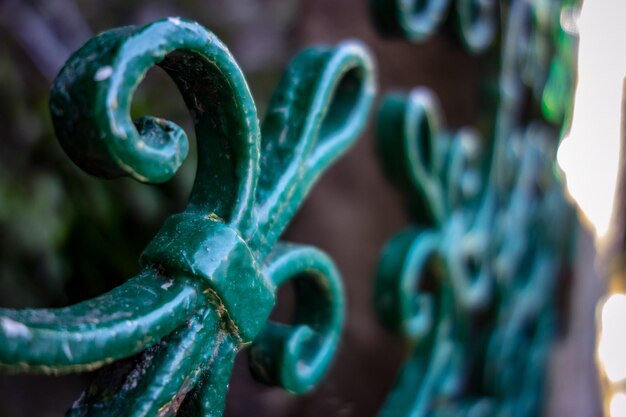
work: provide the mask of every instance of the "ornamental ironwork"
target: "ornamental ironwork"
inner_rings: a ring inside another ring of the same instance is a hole
[[[558,327],[557,293],[565,291],[562,278],[569,267],[576,217],[565,197],[555,160],[557,146],[571,119],[576,37],[571,31],[577,5],[572,1],[533,0],[489,1],[459,0],[431,0],[421,1],[371,0],[372,16],[383,33],[416,41],[424,40],[437,31],[446,16],[455,21],[462,45],[473,55],[487,50],[492,67],[486,74],[498,74],[496,79],[486,79],[487,103],[479,117],[479,128],[463,127],[459,129],[448,128],[434,93],[425,88],[387,95],[377,116],[377,141],[380,157],[388,178],[405,194],[413,225],[394,236],[383,250],[376,278],[375,305],[382,323],[408,340],[412,349],[381,412],[380,416],[535,416],[541,413],[549,351]]]
[[[111,292],[69,307],[57,309],[0,310],[0,367],[13,371],[54,374],[92,370],[107,365],[68,412],[67,416],[221,416],[235,354],[248,346],[252,372],[259,380],[299,394],[312,388],[326,372],[337,346],[343,321],[343,292],[339,274],[331,260],[316,248],[279,242],[281,234],[319,175],[352,144],[366,122],[375,90],[373,64],[366,47],[356,42],[344,42],[335,47],[317,47],[304,50],[291,62],[272,98],[264,122],[259,126],[256,108],[243,75],[231,54],[214,34],[194,22],[171,17],[142,27],[121,27],[97,35],[71,56],[53,84],[50,105],[55,131],[65,152],[84,171],[102,177],[129,176],[142,182],[157,183],[171,179],[188,154],[187,134],[173,122],[148,116],[132,121],[129,115],[133,93],[149,69],[157,64],[171,77],[179,89],[193,119],[198,145],[198,165],[195,183],[186,210],[170,216],[141,256],[141,272]],[[292,280],[297,300],[291,324],[268,321],[279,286]]]

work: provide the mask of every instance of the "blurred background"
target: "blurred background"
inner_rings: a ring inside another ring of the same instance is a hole
[[[193,19],[213,31],[227,44],[246,75],[261,116],[285,66],[300,48],[313,44],[333,44],[350,37],[366,41],[378,60],[380,93],[426,84],[438,94],[450,127],[475,124],[478,112],[482,70],[489,56],[471,56],[445,30],[423,45],[382,39],[373,29],[365,0],[108,0],[102,3],[84,0],[0,0],[0,181],[0,306],[14,308],[63,306],[89,298],[113,288],[138,271],[138,255],[169,214],[183,208],[194,176],[195,162],[192,155],[173,181],[161,186],[146,186],[127,179],[107,181],[92,178],[72,165],[59,146],[52,131],[47,104],[50,84],[69,55],[97,32],[121,25],[142,24],[170,15]],[[369,127],[356,146],[325,175],[300,210],[284,239],[314,245],[328,252],[341,270],[347,292],[348,315],[340,352],[330,374],[316,391],[301,397],[257,384],[249,375],[244,355],[239,356],[230,386],[226,416],[376,416],[407,352],[402,340],[386,332],[376,320],[372,305],[373,280],[380,250],[389,237],[408,223],[400,196],[384,179],[374,153],[372,117]],[[581,229],[570,301],[562,307],[567,324],[557,343],[549,375],[548,415],[592,417],[601,415],[594,362],[595,303],[604,290],[595,265],[594,239],[589,231]],[[0,417],[61,416],[93,378],[92,374],[60,377],[0,375]],[[194,146],[192,123],[176,88],[159,68],[152,69],[134,97],[133,116],[149,114],[170,119],[185,127]]]

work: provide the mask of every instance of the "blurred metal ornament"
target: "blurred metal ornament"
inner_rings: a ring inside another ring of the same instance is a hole
[[[427,40],[431,36],[442,26],[449,13],[454,13],[454,19],[457,25],[459,38],[468,50],[476,53],[481,52],[488,48],[495,37],[497,29],[497,0],[370,0],[370,4],[376,25],[383,34],[391,36],[401,36],[415,42]],[[450,4],[454,1],[454,7]]]
[[[482,16],[483,5],[490,10],[488,28],[496,27],[495,16],[505,15],[496,70],[499,74],[497,95],[481,115],[483,138],[474,128],[447,129],[435,95],[426,88],[417,88],[408,94],[389,94],[378,113],[377,144],[385,173],[406,195],[414,225],[391,238],[383,252],[376,278],[375,305],[382,323],[410,341],[412,351],[381,411],[380,416],[540,416],[548,356],[557,330],[557,295],[565,290],[560,279],[569,266],[577,219],[571,205],[566,201],[555,165],[556,150],[563,132],[569,128],[574,85],[575,35],[564,31],[560,24],[563,7],[576,7],[570,1],[533,0],[511,0],[498,2],[475,2],[475,17]],[[421,40],[438,27],[448,2],[438,1],[373,1],[373,16],[380,24],[411,40]],[[471,53],[485,49],[489,44],[464,41]],[[455,8],[472,8],[468,1],[457,0]],[[414,36],[412,23],[426,29]]]
[[[67,414],[71,416],[221,416],[235,353],[249,345],[252,373],[260,380],[299,394],[308,390],[323,377],[336,350],[343,321],[343,292],[338,272],[329,257],[314,248],[277,242],[283,231],[320,174],[353,143],[366,121],[375,91],[374,70],[367,48],[355,42],[303,50],[289,65],[271,101],[263,124],[259,126],[255,105],[238,64],[217,37],[196,23],[172,17],[142,27],[124,27],[104,32],[90,40],[69,59],[54,83],[50,105],[55,131],[66,153],[85,171],[103,177],[130,176],[142,182],[155,183],[170,180],[185,159],[188,147],[186,132],[172,122],[150,116],[131,121],[130,110],[133,93],[149,69],[156,64],[166,71],[177,85],[192,116],[198,140],[199,156],[196,180],[186,210],[169,218],[141,256],[141,272],[123,285],[102,296],[66,308],[29,310],[0,309],[0,366],[11,371],[55,374],[91,370],[116,362],[103,370]],[[279,285],[293,280],[297,301],[292,324],[268,322]]]

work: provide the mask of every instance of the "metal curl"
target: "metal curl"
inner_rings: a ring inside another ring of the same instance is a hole
[[[437,29],[445,17],[450,1],[448,0],[400,0],[396,1],[378,0],[370,0],[370,5],[375,22],[379,27],[383,33],[390,35],[399,35],[404,36],[414,41],[421,41],[431,36]]]
[[[338,153],[345,151],[352,141],[354,129],[365,124],[375,89],[375,77],[373,61],[366,46],[356,41],[344,41],[335,48],[318,47],[305,50],[296,56],[286,71],[271,99],[267,113],[262,125],[262,140],[261,147],[264,157],[260,162],[260,178],[256,196],[255,216],[258,224],[247,232],[261,249],[267,250],[278,237],[316,179],[333,161]]]
[[[293,282],[295,293],[295,309],[290,325],[269,321],[254,341],[249,351],[251,370],[257,379],[271,385],[279,385],[292,393],[302,393],[309,390],[318,383],[326,372],[338,347],[340,332],[344,319],[344,299],[343,290],[338,271],[330,259],[320,251],[313,248],[282,244],[277,246],[269,258],[265,268],[265,273],[272,281],[278,287],[289,281]]]
[[[436,290],[440,285],[440,281],[446,273],[442,257],[440,253],[441,239],[438,235],[428,231],[420,232],[414,229],[409,229],[399,233],[389,241],[381,257],[376,278],[374,297],[374,303],[378,314],[382,321],[391,329],[401,334],[406,338],[414,343],[424,339],[429,335],[436,324]]]
[[[463,365],[468,354],[463,347],[470,336],[470,323],[458,308],[457,294],[452,285],[449,265],[442,251],[445,243],[435,230],[408,229],[391,238],[384,251],[377,271],[374,303],[380,319],[390,329],[404,336],[411,344],[412,352],[398,376],[396,383],[379,415],[385,417],[404,415],[448,415],[450,404],[442,403],[440,408],[432,406],[432,398],[444,395],[456,395],[463,387],[466,377],[463,371]]]
[[[484,51],[492,44],[497,32],[497,18],[498,10],[496,0],[370,0],[370,8],[372,17],[382,34],[389,36],[403,37],[413,42],[424,42],[434,35],[447,19],[449,14],[454,13],[460,40],[467,50],[473,53],[480,53]]]
[[[258,172],[260,134],[255,106],[242,73],[227,49],[214,35],[196,23],[172,17],[139,28],[131,27],[105,32],[89,41],[70,58],[55,81],[50,100],[51,111],[56,133],[64,149],[76,164],[88,172],[106,177],[127,175],[144,182],[163,182],[172,177],[185,158],[188,147],[186,134],[174,123],[151,117],[133,123],[129,117],[133,93],[149,69],[155,65],[161,66],[176,83],[194,120],[199,148],[197,178],[189,205],[228,220],[249,222]],[[206,189],[221,189],[222,193],[207,193]]]
[[[467,50],[476,53],[484,52],[492,43],[497,31],[497,21],[498,5],[497,0],[457,0],[456,9],[456,15],[460,37]]]
[[[414,211],[421,221],[439,223],[445,217],[447,209],[444,198],[442,185],[438,175],[444,158],[441,154],[440,146],[443,123],[438,101],[432,92],[424,88],[412,90],[407,96],[396,94],[390,94],[385,98],[378,115],[376,130],[377,146],[385,172],[390,179],[405,190],[410,197],[417,196],[410,203],[415,205]],[[399,136],[396,132],[403,132]]]

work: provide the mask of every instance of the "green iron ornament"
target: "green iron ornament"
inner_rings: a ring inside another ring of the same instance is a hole
[[[376,278],[375,305],[382,323],[408,340],[412,350],[380,414],[385,417],[412,416],[499,416],[524,417],[541,415],[550,347],[558,328],[557,296],[566,290],[561,279],[569,266],[576,222],[574,210],[566,200],[555,164],[556,150],[563,132],[568,129],[572,103],[576,37],[560,26],[565,16],[575,11],[573,2],[546,0],[517,0],[494,2],[456,0],[457,9],[475,7],[476,17],[482,16],[482,6],[495,9],[492,22],[475,24],[498,27],[495,16],[502,15],[500,48],[492,50],[493,73],[498,73],[495,96],[480,117],[481,130],[465,127],[458,129],[447,128],[434,93],[422,87],[405,94],[389,94],[382,104],[377,120],[377,142],[382,164],[389,179],[405,193],[414,225],[392,237],[383,251]],[[435,28],[441,16],[428,12],[429,8],[442,9],[448,2],[435,0],[419,2],[373,0],[374,17],[384,28],[394,24],[411,40],[406,21]],[[462,34],[466,24],[460,20]]]
[[[124,27],[104,32],[89,41],[69,59],[54,83],[50,105],[55,131],[66,153],[83,170],[102,177],[128,176],[148,184],[170,180],[184,160],[188,149],[186,133],[173,122],[152,117],[130,120],[132,95],[148,70],[157,64],[174,80],[192,116],[198,141],[198,165],[195,183],[186,210],[169,218],[141,256],[141,273],[107,294],[66,308],[27,310],[0,309],[0,364],[5,370],[50,373],[80,372],[116,363],[103,369],[92,384],[68,412],[67,416],[221,416],[235,353],[249,346],[251,369],[257,379],[302,394],[318,383],[328,368],[338,343],[343,321],[343,291],[339,275],[331,260],[318,249],[277,241],[318,176],[351,145],[365,125],[375,91],[374,69],[368,51],[358,42],[345,42],[336,46],[305,49],[291,62],[274,94],[262,126],[258,122],[256,108],[243,75],[233,57],[217,37],[196,23],[172,17],[142,27]],[[268,321],[278,286],[293,280],[297,303],[291,325]]]
[[[447,17],[447,14],[453,12],[457,26],[460,39],[469,51],[476,53],[484,51],[491,43],[496,33],[497,26],[496,22],[497,8],[496,0],[370,0],[374,21],[379,30],[384,34],[392,36],[401,36],[416,42],[425,40],[434,34],[442,25]],[[450,4],[454,1],[454,5]]]

